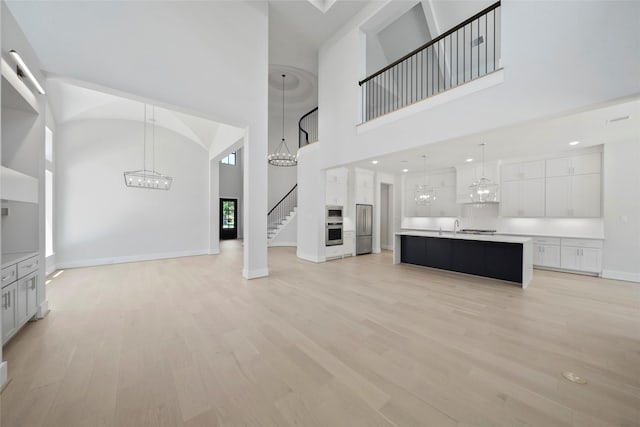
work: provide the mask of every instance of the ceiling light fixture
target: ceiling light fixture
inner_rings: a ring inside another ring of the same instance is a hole
[[[427,178],[426,155],[422,155],[423,159],[424,167],[424,179],[423,184],[416,185],[415,194],[414,198],[416,205],[421,206],[425,206],[430,205],[432,201],[435,201],[436,197],[436,193],[435,188],[431,187],[427,184]]]
[[[481,143],[482,151],[482,171],[481,178],[470,186],[470,198],[473,203],[482,203],[497,202],[498,185],[492,182],[492,181],[485,177],[485,143]]]
[[[141,170],[124,172],[125,185],[130,187],[150,189],[169,190],[172,184],[173,178],[162,174],[155,170],[155,106],[152,106],[152,118],[147,119],[147,105],[144,103],[144,122],[143,145],[143,169]],[[146,170],[146,156],[147,122],[152,122],[152,170]]]
[[[401,170],[404,172],[402,173],[407,173],[409,170],[405,168],[406,169]]]
[[[297,156],[291,153],[285,141],[284,133],[285,115],[285,79],[286,75],[282,73],[282,138],[280,143],[273,154],[268,155],[268,163],[274,166],[283,167],[297,166]]]
[[[377,165],[378,164],[378,160],[375,160],[371,161],[372,164]]]
[[[471,162],[475,159],[471,158],[468,158],[464,161],[469,162]]]
[[[45,91],[44,90],[30,70],[20,56],[15,50],[10,50],[9,53],[13,57],[17,64],[17,68],[16,72],[18,76],[22,78],[26,75],[35,87],[40,94],[44,95]]]
[[[580,141],[573,141],[569,143],[569,145],[574,146],[580,144]]]

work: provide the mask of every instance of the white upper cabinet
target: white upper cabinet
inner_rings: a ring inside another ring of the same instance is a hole
[[[503,166],[501,172],[502,181],[513,181],[527,179],[545,178],[545,160],[540,161],[536,161],[519,163],[508,164]]]
[[[332,205],[345,206],[347,199],[347,176],[348,170],[345,168],[337,168],[335,169],[327,170],[326,173],[325,201],[327,205]]]
[[[545,160],[535,161],[507,164],[502,166],[501,173],[502,180],[500,194],[501,192],[501,202],[500,207],[501,215],[507,217],[541,217],[545,215]]]
[[[374,172],[369,170],[361,169],[355,169],[355,204],[374,204]]]
[[[552,177],[589,174],[601,174],[601,153],[597,152],[595,153],[589,153],[575,156],[550,159],[546,161],[546,177]]]
[[[589,153],[575,156],[547,160],[546,171],[547,175],[546,184],[546,217],[577,217],[588,218],[601,216],[602,185],[601,180],[601,153]]]

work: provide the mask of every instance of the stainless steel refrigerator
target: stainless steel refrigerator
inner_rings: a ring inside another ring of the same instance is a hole
[[[372,252],[372,232],[373,210],[373,205],[357,204],[356,209],[356,255],[368,254]]]

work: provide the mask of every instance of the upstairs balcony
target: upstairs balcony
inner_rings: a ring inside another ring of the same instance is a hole
[[[500,2],[498,1],[390,64],[360,81],[362,113],[361,122],[364,123],[411,105],[492,73],[500,68]]]

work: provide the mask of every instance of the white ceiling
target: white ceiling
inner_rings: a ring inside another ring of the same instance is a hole
[[[577,150],[587,147],[631,139],[640,137],[640,98],[624,100],[595,109],[556,118],[533,122],[513,127],[498,129],[483,133],[433,144],[355,163],[354,166],[396,174],[401,173],[404,168],[409,169],[409,173],[423,171],[424,165],[421,155],[427,155],[427,168],[430,170],[447,168],[465,164],[467,158],[473,158],[475,162],[481,161],[481,152],[480,143],[486,143],[486,161],[500,160],[505,161],[547,156],[553,154]],[[629,115],[629,119],[608,123],[610,119],[618,118]],[[568,144],[573,141],[581,141],[576,147]],[[376,165],[371,164],[373,160],[379,161]]]
[[[50,96],[52,112],[57,123],[61,124],[78,120],[129,120],[144,123],[144,103],[139,101],[91,89],[58,78],[48,79],[47,87]],[[209,120],[160,107],[155,107],[155,125],[175,132],[199,144],[205,149],[209,151],[221,126],[226,126]],[[151,118],[152,106],[148,104],[147,111],[147,119]]]

